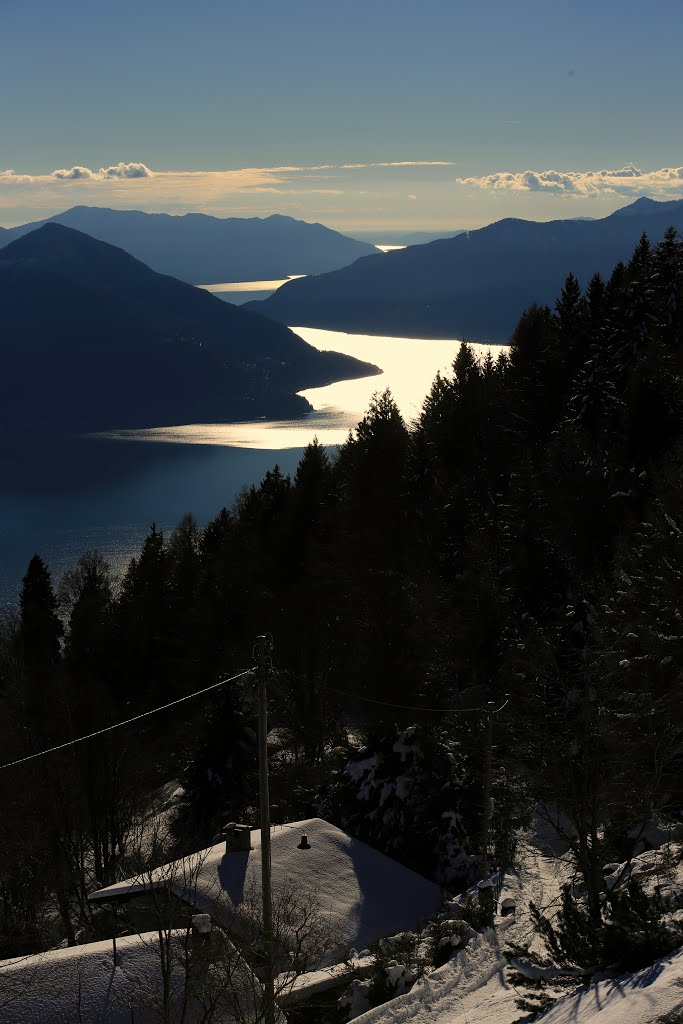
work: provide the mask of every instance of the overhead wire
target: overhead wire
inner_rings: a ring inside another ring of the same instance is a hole
[[[254,674],[254,669],[250,668],[202,689],[191,693],[166,704],[154,708],[122,721],[57,745],[0,765],[0,770],[17,766],[74,746],[134,723],[220,688],[230,683]],[[422,713],[435,713],[449,715],[480,713],[487,710],[486,707],[458,708],[429,708],[384,701],[364,696],[334,687],[327,687],[330,691],[342,696],[389,708]],[[489,713],[498,715],[510,700],[506,699],[500,707]]]
[[[0,770],[16,766],[68,748],[129,725],[210,692],[247,676],[253,675],[254,669],[247,669],[231,677],[222,680],[198,691],[193,692],[166,704],[154,708],[125,720],[46,749],[0,765]]]
[[[401,704],[379,700],[333,687],[326,687],[330,691],[349,698],[387,707],[404,710],[427,713],[454,714],[480,713],[487,710],[486,706],[467,708],[431,708]],[[503,710],[509,701],[509,697],[501,706],[490,714],[496,714]]]

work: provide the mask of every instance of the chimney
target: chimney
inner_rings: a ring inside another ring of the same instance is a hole
[[[226,842],[226,854],[237,852],[242,852],[251,850],[251,830],[248,825],[232,822],[227,824],[223,830]]]
[[[201,935],[203,936],[211,933],[212,927],[211,917],[207,914],[197,914],[192,916],[191,921],[192,930],[194,934]]]

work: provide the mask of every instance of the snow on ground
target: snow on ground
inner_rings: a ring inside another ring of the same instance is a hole
[[[562,998],[542,1018],[543,1024],[652,1024],[666,1020],[674,1013],[683,1011],[683,952],[677,952],[636,973],[584,987]]]
[[[332,949],[320,958],[320,966],[329,965],[344,956],[350,948],[364,949],[373,938],[417,928],[438,910],[441,900],[441,888],[320,818],[271,827],[272,878],[275,908],[296,899],[316,897]],[[260,874],[261,870],[260,829],[251,831],[251,850],[226,854],[223,842],[193,857],[158,869],[147,879],[131,879],[91,894],[90,899],[94,901],[127,895],[150,885],[165,885],[194,906],[229,926],[235,914],[248,916],[260,914]],[[309,849],[299,848],[304,832],[308,837]]]
[[[456,954],[451,961],[416,983],[411,991],[353,1019],[356,1024],[510,1024],[525,1019],[525,1013],[514,1004],[519,995],[506,978],[503,951],[508,942],[530,943],[532,949],[543,951],[527,914],[530,899],[551,916],[558,903],[561,885],[569,879],[569,866],[561,857],[549,856],[549,845],[539,831],[520,849],[517,872],[507,875],[499,899],[515,899],[516,917],[496,918],[496,929],[487,929]],[[564,996],[541,1018],[543,1024],[658,1024],[674,1012],[683,1011],[683,951],[672,955],[639,972],[599,982]],[[627,872],[639,875],[648,890],[658,885],[665,900],[668,894],[683,892],[683,864],[676,862],[681,849],[664,846],[660,850],[641,853]],[[607,884],[627,873],[625,865],[615,865],[606,878]]]
[[[524,942],[533,941],[534,935],[528,913],[528,905],[531,900],[552,912],[565,876],[562,862],[541,853],[536,846],[524,845],[519,856],[520,866],[516,872],[507,874],[498,900],[514,899],[517,910],[514,916],[496,919],[496,929],[488,929],[474,938],[446,964],[418,982],[410,992],[354,1018],[354,1024],[398,1024],[407,1020],[419,1024],[512,1024],[524,1015],[515,1004],[518,994],[505,978],[504,948],[509,941]]]

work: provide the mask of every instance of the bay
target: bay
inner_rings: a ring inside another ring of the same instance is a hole
[[[188,512],[203,525],[225,505],[230,505],[242,487],[257,483],[277,462],[284,473],[293,474],[305,446],[315,437],[331,448],[342,443],[367,409],[373,394],[389,387],[406,420],[414,419],[437,371],[449,371],[460,342],[373,337],[296,327],[292,328],[315,347],[345,352],[381,366],[384,374],[302,392],[315,410],[296,421],[262,421],[234,424],[193,424],[86,437],[19,437],[0,454],[0,603],[15,603],[21,578],[32,555],[37,552],[47,561],[55,581],[86,551],[97,547],[120,574],[139,549],[152,521],[168,532]]]

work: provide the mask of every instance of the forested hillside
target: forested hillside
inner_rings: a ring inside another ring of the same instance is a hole
[[[464,343],[449,376],[435,381],[417,423],[405,425],[389,394],[379,395],[335,459],[312,441],[291,480],[275,468],[201,530],[189,517],[167,538],[154,528],[118,586],[103,559],[93,553],[57,586],[38,556],[28,566],[17,615],[6,617],[1,638],[3,762],[10,761],[162,704],[249,666],[252,638],[268,629],[275,635],[277,678],[272,697],[273,820],[294,820],[318,813],[452,889],[479,876],[488,861],[507,862],[531,800],[561,812],[591,913],[598,915],[602,864],[623,858],[655,808],[681,816],[681,711],[683,648],[683,368],[681,364],[683,245],[673,230],[653,245],[644,236],[627,265],[617,265],[608,281],[567,279],[555,305],[528,308],[513,333],[510,351],[479,363]],[[161,784],[179,778],[186,793],[172,824],[178,848],[200,848],[226,820],[255,820],[254,707],[243,687],[237,686],[83,745],[2,771],[0,957],[98,931],[84,894],[125,871],[140,803]]]
[[[0,249],[0,424],[4,434],[23,434],[27,427],[49,431],[90,430],[110,427],[250,419],[265,415],[299,416],[310,407],[296,391],[346,376],[363,376],[377,369],[338,353],[318,351],[283,326],[244,311],[173,278],[157,273],[126,252],[59,223],[49,223]]]
[[[617,261],[627,261],[642,232],[659,239],[670,224],[683,230],[683,200],[660,202],[643,197],[605,217],[594,220],[562,219],[540,222],[509,217],[455,236],[381,255],[365,256],[340,270],[287,282],[268,298],[249,302],[246,307],[284,323],[361,333],[420,338],[466,338],[478,342],[506,343],[524,309],[533,302],[552,303],[568,273],[573,272],[585,284],[595,272],[608,276]]]

